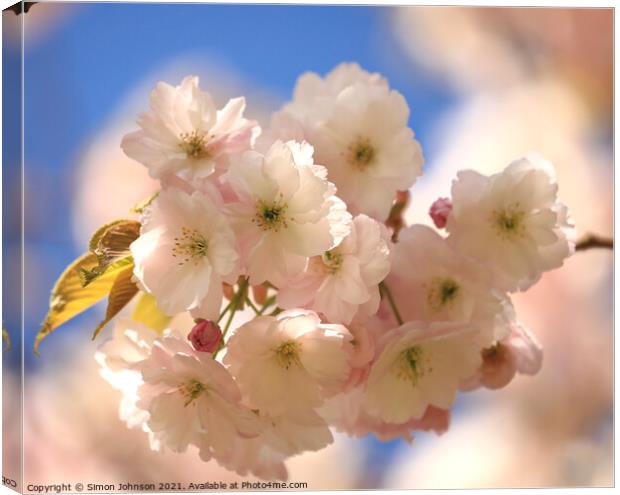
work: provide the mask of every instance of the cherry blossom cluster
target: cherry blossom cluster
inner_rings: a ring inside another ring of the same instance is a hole
[[[119,414],[128,425],[148,432],[152,449],[183,452],[193,445],[205,461],[214,461],[242,475],[286,479],[285,459],[302,452],[320,450],[333,441],[332,429],[360,438],[370,433],[383,440],[401,437],[410,442],[416,430],[443,432],[448,428],[450,410],[459,391],[506,386],[517,373],[535,374],[541,366],[542,349],[515,316],[509,293],[528,289],[546,271],[559,267],[574,249],[573,230],[566,207],[559,202],[553,165],[536,154],[513,161],[501,172],[487,177],[472,170],[460,171],[452,185],[451,198],[439,198],[429,209],[435,229],[424,225],[402,226],[403,198],[422,172],[422,149],[408,125],[410,111],[404,98],[381,75],[368,73],[355,64],[341,64],[324,77],[309,72],[299,77],[292,101],[273,114],[267,129],[244,117],[245,98],[233,98],[220,110],[195,77],[187,77],[177,86],[159,82],[150,95],[150,110],[137,119],[140,129],[124,137],[121,148],[161,183],[161,191],[142,213],[140,237],[131,245],[135,278],[143,291],[152,295],[163,313],[172,316],[189,313],[196,323],[191,329],[168,328],[161,334],[136,321],[119,320],[112,338],[96,354],[103,377],[124,393]]]

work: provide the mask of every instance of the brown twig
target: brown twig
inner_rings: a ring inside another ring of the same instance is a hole
[[[595,234],[591,233],[587,233],[576,242],[575,251],[583,251],[594,248],[598,248],[613,249],[614,245],[614,242],[612,238],[605,237]]]

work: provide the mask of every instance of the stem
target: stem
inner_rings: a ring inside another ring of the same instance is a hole
[[[404,322],[396,305],[390,290],[388,286],[383,281],[379,285],[381,295],[386,297],[393,313],[399,325],[402,325]]]
[[[220,350],[224,347],[225,337],[231,325],[240,303],[246,299],[248,286],[248,279],[246,277],[240,281],[238,291],[233,296],[229,304],[220,317],[219,321],[228,310],[230,310],[230,314],[223,330],[222,331],[222,336],[220,345],[213,355],[213,359],[215,359]]]
[[[222,332],[222,342],[223,344],[223,340],[226,334],[229,329],[233,319],[234,319],[235,311],[232,311],[229,316],[224,328]]]
[[[253,311],[254,309],[255,314],[258,315],[260,314],[260,311],[254,304],[251,300],[249,296],[246,296],[245,300],[248,305],[250,306]]]
[[[598,248],[613,249],[614,245],[614,242],[612,238],[604,237],[600,235],[592,233],[587,233],[579,239],[576,244],[575,249],[577,251],[583,251],[594,248]]]
[[[232,305],[232,299],[224,309],[218,318],[216,322],[216,324],[220,324],[219,323],[230,309]]]
[[[259,316],[263,314],[267,308],[268,308],[273,304],[275,303],[276,297],[277,296],[273,295],[268,298],[265,302],[262,307],[257,314]]]

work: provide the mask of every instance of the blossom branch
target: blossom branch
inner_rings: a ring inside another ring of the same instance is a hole
[[[583,251],[594,248],[598,248],[613,249],[614,245],[613,239],[596,234],[592,233],[587,233],[578,240],[575,247],[575,251]]]
[[[160,81],[151,93],[151,110],[139,120],[140,128],[124,136],[121,145],[127,156],[143,164],[162,188],[132,210],[146,216],[136,237],[123,245],[131,251],[134,277],[153,291],[153,317],[203,311],[218,322],[197,317],[189,334],[171,332],[155,340],[151,330],[121,320],[112,343],[103,345],[96,359],[113,385],[131,371],[140,385],[123,390],[155,442],[177,453],[196,446],[203,461],[215,461],[239,474],[286,480],[286,458],[327,446],[332,439],[330,426],[355,437],[372,433],[385,440],[401,437],[411,442],[413,430],[445,431],[457,390],[504,387],[518,373],[532,375],[541,370],[542,348],[517,320],[508,294],[537,280],[543,272],[561,265],[575,245],[567,208],[557,198],[557,181],[552,164],[536,153],[515,160],[502,171],[489,176],[461,171],[451,185],[451,198],[437,198],[428,211],[435,227],[405,222],[411,188],[422,171],[423,151],[407,124],[408,106],[381,75],[369,73],[354,63],[341,64],[322,80],[317,74],[302,75],[291,106],[283,109],[272,119],[272,137],[310,136],[312,143],[277,139],[267,147],[255,146],[257,123],[244,117],[245,99],[239,96],[218,109],[195,75],[184,78],[177,87]],[[49,312],[56,327],[74,315],[74,301],[92,300],[92,286],[78,298],[64,299],[55,287]],[[577,242],[577,250],[613,246],[613,240],[589,233]],[[73,264],[60,279],[71,289],[78,281]],[[93,248],[75,263],[96,263],[99,255]],[[104,226],[89,244],[100,246]],[[146,427],[152,417],[158,418],[156,432]],[[496,256],[510,242],[510,256]],[[490,277],[478,275],[481,265]],[[226,357],[216,360],[224,346]]]

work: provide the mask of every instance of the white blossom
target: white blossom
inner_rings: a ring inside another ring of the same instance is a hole
[[[116,322],[112,337],[101,345],[94,356],[100,367],[99,374],[112,386],[123,393],[119,409],[120,419],[125,422],[129,428],[141,427],[145,432],[152,434],[146,425],[149,413],[137,407],[138,389],[143,382],[140,371],[133,366],[147,358],[150,354],[152,346],[158,336],[154,331],[142,324],[128,319],[121,319]],[[157,443],[153,437],[151,443]]]
[[[429,325],[413,322],[409,322],[388,332],[384,337],[385,346],[371,369],[366,388],[364,400],[364,410],[372,416],[390,423],[405,423],[411,420],[421,419],[429,406],[447,410],[452,406],[460,383],[475,373],[481,363],[480,347],[475,338],[475,328],[470,325],[438,323]]]
[[[282,312],[278,317],[266,316],[257,317],[238,328],[229,341],[224,361],[230,368],[247,400],[262,411],[274,415],[281,414],[292,409],[312,409],[320,406],[325,398],[340,391],[350,372],[349,351],[351,336],[347,329],[341,325],[322,324],[316,314],[310,311],[290,311]]]
[[[276,114],[288,114],[293,116],[307,128],[312,128],[312,126],[325,119],[332,113],[334,101],[343,90],[357,83],[388,89],[388,82],[378,73],[370,73],[361,68],[357,63],[341,63],[331,71],[323,78],[315,72],[306,72],[298,78],[294,91],[293,100],[284,107],[283,111]]]
[[[212,98],[208,93],[201,90],[198,85],[198,76],[188,76],[176,87],[160,81],[150,95],[150,111],[139,116],[138,123],[141,129],[124,136],[121,146],[127,155],[145,165],[153,178],[161,179],[170,174],[177,174],[187,180],[204,177],[213,173],[216,167],[223,162],[228,154],[235,153],[248,149],[259,131],[255,123],[244,118],[245,101],[244,97],[231,99],[222,110],[217,110]]]
[[[505,290],[525,290],[537,281],[543,272],[561,266],[564,259],[574,251],[574,235],[567,208],[556,199],[558,189],[552,164],[535,153],[513,162],[502,172],[487,177],[471,170],[461,171],[452,188],[452,208],[446,227],[450,234],[449,240],[459,251],[480,261],[493,274],[495,286]]]
[[[336,430],[358,438],[366,437],[370,432],[381,441],[389,441],[400,438],[410,443],[414,440],[413,436],[416,431],[433,431],[440,435],[448,429],[450,416],[449,411],[430,406],[426,410],[422,418],[411,419],[403,423],[387,422],[370,415],[364,409],[365,394],[364,387],[358,387],[329,399],[319,410],[321,414]]]
[[[339,245],[319,256],[311,258],[305,271],[279,288],[278,295],[278,304],[284,308],[306,307],[324,315],[330,322],[349,324],[358,311],[368,316],[377,312],[380,300],[378,284],[386,277],[390,269],[389,254],[389,236],[385,227],[365,215],[358,215],[353,221],[351,232]]]
[[[209,455],[227,455],[237,437],[255,437],[261,433],[261,425],[256,416],[251,410],[241,405],[241,393],[229,372],[208,353],[195,351],[186,340],[169,334],[155,341],[149,357],[139,363],[138,367],[142,373],[143,384],[139,388],[137,406],[150,414],[146,424],[159,438],[163,445],[176,452],[184,452],[189,445],[201,446],[205,458]]]
[[[236,199],[228,205],[230,216],[240,242],[244,264],[251,283],[258,284],[268,280],[277,285],[305,269],[308,257],[321,254],[337,245],[350,231],[351,217],[342,201],[335,195],[336,187],[327,181],[325,168],[315,164],[312,158],[313,148],[306,143],[284,142],[276,141],[265,155],[254,151],[247,152],[233,162],[223,179],[234,191]]]
[[[193,310],[194,317],[217,318],[222,300],[222,280],[236,277],[234,271],[237,267],[238,257],[235,238],[227,220],[209,197],[197,191],[190,195],[177,189],[170,188],[162,192],[149,208],[143,221],[140,237],[132,243],[131,250],[135,264],[134,273],[145,289],[156,297],[159,307],[167,314],[172,315],[187,310]]]
[[[509,332],[512,307],[506,296],[494,289],[491,284],[491,279],[485,275],[484,267],[461,254],[431,228],[423,225],[413,225],[402,230],[399,235],[399,241],[393,246],[393,269],[386,281],[403,321],[473,323],[479,329],[478,336],[481,345],[490,345],[493,341],[505,337]]]
[[[299,79],[293,99],[273,120],[270,135],[282,138],[289,138],[303,134],[304,138],[314,146],[316,160],[327,167],[329,180],[334,182],[338,188],[339,194],[353,214],[364,213],[382,221],[386,219],[397,190],[407,190],[413,185],[417,177],[421,175],[423,160],[420,144],[414,139],[414,133],[408,126],[409,108],[401,94],[389,88],[386,81],[378,75],[367,73],[354,64],[338,66],[322,80],[315,74],[306,74]]]
[[[237,438],[228,455],[218,457],[217,461],[226,468],[244,476],[250,473],[264,479],[277,479],[286,480],[289,476],[284,462],[287,458],[304,452],[320,450],[333,442],[333,437],[325,420],[312,409],[288,410],[285,414],[275,415],[258,412],[262,427],[261,434],[254,438]]]

